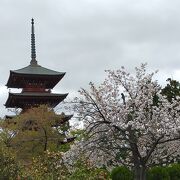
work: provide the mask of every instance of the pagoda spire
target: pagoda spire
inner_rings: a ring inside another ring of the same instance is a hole
[[[31,22],[31,26],[32,24],[31,31],[31,60],[30,65],[34,65],[33,66],[35,65],[36,67],[37,63],[36,56],[35,41],[34,25],[34,20],[32,17]]]

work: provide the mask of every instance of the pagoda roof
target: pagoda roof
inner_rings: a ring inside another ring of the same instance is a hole
[[[65,72],[59,72],[45,68],[37,64],[38,65],[31,65],[30,63],[30,65],[21,69],[16,70],[12,70],[10,71],[10,75],[8,81],[6,85],[9,88],[23,88],[25,85],[26,81],[30,81],[45,82],[45,88],[49,88],[51,89],[62,79],[65,74]]]
[[[11,70],[10,72],[17,74],[24,75],[38,75],[53,76],[61,76],[65,74],[65,72],[60,72],[49,69],[48,69],[37,64],[35,65],[34,65],[31,64],[27,66],[23,68],[16,70]]]
[[[33,92],[24,92],[22,93],[9,93],[9,96],[5,104],[6,108],[22,108],[22,109],[28,106],[29,107],[30,105],[30,107],[42,104],[47,104],[51,106],[51,107],[55,107],[57,105],[62,101],[65,99],[68,94],[69,93],[63,94],[55,94],[51,93]]]
[[[70,120],[73,116],[74,115],[66,115],[63,113],[59,115],[58,115],[55,121],[55,125],[54,123],[53,127],[57,127],[61,125]]]

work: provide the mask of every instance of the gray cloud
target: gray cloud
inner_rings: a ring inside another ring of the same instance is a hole
[[[30,18],[35,17],[36,48],[37,50],[37,58],[40,65],[59,71],[68,72],[63,79],[55,88],[55,92],[70,92],[71,97],[81,87],[88,87],[89,80],[99,83],[105,78],[104,69],[117,69],[123,64],[131,71],[142,62],[148,62],[149,68],[154,70],[158,69],[160,70],[158,78],[162,85],[168,77],[173,77],[180,81],[180,49],[180,14],[179,10],[180,4],[178,0],[171,1],[167,0],[154,0],[150,1],[142,0],[68,0],[40,0],[36,1],[30,0],[1,0],[0,5],[0,20],[1,24],[0,33],[0,47],[1,63],[0,70],[1,74],[0,79],[0,99],[1,117],[7,112],[3,106],[8,95],[8,90],[4,87],[8,78],[10,69],[19,69],[29,64],[30,58]]]

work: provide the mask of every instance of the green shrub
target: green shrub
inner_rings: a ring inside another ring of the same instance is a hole
[[[173,164],[167,167],[166,168],[167,171],[170,177],[170,180],[180,180],[180,164]]]
[[[45,152],[41,156],[34,158],[33,159],[32,164],[31,164],[27,167],[25,167],[22,176],[22,178],[27,179],[29,179],[27,178],[34,180],[32,179],[38,180],[45,179],[49,180],[58,179],[58,177],[61,177],[61,180],[66,179],[65,176],[66,176],[68,172],[65,166],[62,161],[62,156],[60,152],[51,152],[47,151]]]
[[[117,167],[112,170],[111,175],[112,180],[133,180],[133,174],[127,167],[121,166],[119,167]]]
[[[15,159],[10,153],[4,152],[0,152],[0,179],[15,179],[17,178],[19,173],[20,173],[20,168],[18,164],[15,160]]]
[[[147,174],[147,179],[150,180],[170,180],[170,177],[166,169],[167,168],[161,167],[154,167],[150,169]]]
[[[74,163],[74,170],[75,171],[71,172],[70,176],[68,176],[67,180],[109,180],[109,173],[106,169],[96,168],[91,166],[88,162],[88,161],[81,159],[77,161],[75,165]]]

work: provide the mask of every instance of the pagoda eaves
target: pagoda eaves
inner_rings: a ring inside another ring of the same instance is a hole
[[[8,99],[7,100],[5,104],[6,108],[20,108],[25,109],[43,104],[49,105],[50,107],[54,107],[56,106],[67,97],[68,94],[57,94],[37,92],[26,92],[24,93],[9,93]]]
[[[65,72],[59,72],[48,69],[43,67],[39,65],[34,66],[30,65],[26,67],[18,70],[10,71],[10,75],[8,81],[6,85],[9,88],[24,88],[25,86],[26,85],[30,83],[37,83],[41,84],[43,83],[45,88],[47,89],[51,89],[62,79],[65,74]]]

